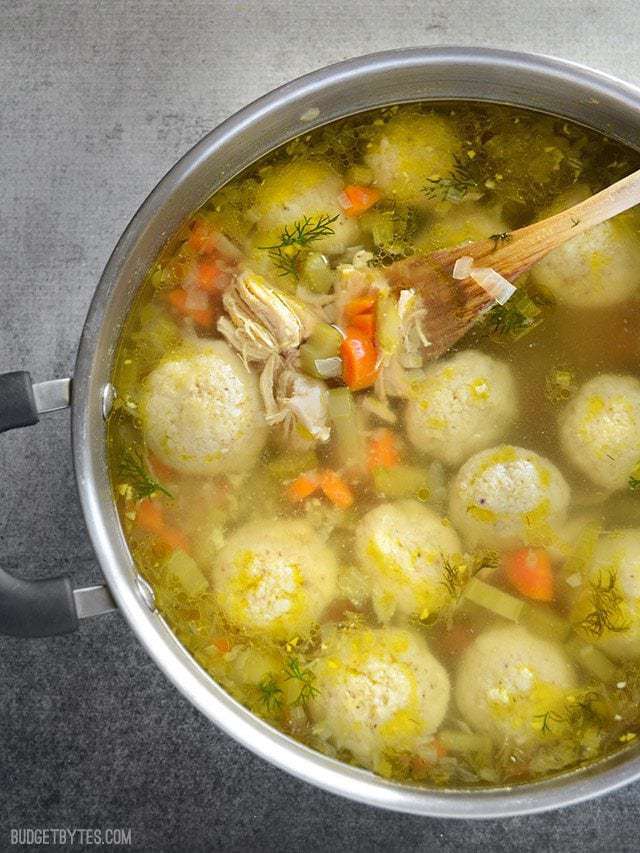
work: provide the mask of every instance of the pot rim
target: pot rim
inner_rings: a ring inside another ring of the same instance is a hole
[[[501,818],[545,811],[574,804],[611,791],[640,778],[640,754],[631,748],[583,768],[540,781],[510,788],[450,790],[418,788],[389,781],[316,752],[278,731],[236,702],[193,659],[150,604],[149,591],[139,579],[118,523],[114,523],[113,499],[105,475],[104,424],[98,410],[104,384],[95,379],[104,359],[104,318],[128,257],[143,237],[155,212],[173,196],[182,183],[200,168],[218,147],[265,116],[292,103],[303,103],[324,87],[401,66],[475,66],[478,70],[502,67],[580,83],[596,96],[613,99],[640,114],[640,88],[582,65],[541,55],[484,48],[448,46],[391,50],[358,57],[319,69],[283,85],[246,106],[206,135],[162,178],[132,218],[109,258],[95,293],[83,329],[74,372],[72,411],[72,443],[77,485],[90,538],[113,597],[143,646],[172,683],[210,720],[256,754],[302,780],[335,794],[370,805],[419,815],[449,818]]]

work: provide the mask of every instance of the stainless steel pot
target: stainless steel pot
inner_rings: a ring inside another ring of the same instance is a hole
[[[73,461],[86,523],[108,586],[74,591],[66,577],[25,583],[0,572],[0,631],[28,636],[72,630],[80,619],[112,608],[111,597],[155,662],[194,705],[226,732],[264,758],[304,780],[335,793],[379,807],[425,815],[464,818],[500,817],[549,810],[608,792],[640,777],[640,751],[631,748],[583,769],[532,784],[489,790],[434,790],[393,783],[314,752],[264,723],[228,696],[177,641],[154,606],[153,593],[137,572],[121,530],[109,484],[105,446],[105,419],[111,400],[110,371],[118,336],[136,290],[158,251],[186,217],[228,179],[281,143],[329,121],[382,105],[419,100],[456,99],[501,102],[558,114],[604,132],[637,148],[640,137],[640,90],[590,69],[549,58],[487,49],[435,48],[390,51],[337,64],[295,80],[249,105],[206,136],[161,181],[135,215],[117,245],[102,275],[82,333],[73,382],[64,379],[32,386],[27,373],[0,376],[0,431],[35,422],[39,413],[72,404]]]

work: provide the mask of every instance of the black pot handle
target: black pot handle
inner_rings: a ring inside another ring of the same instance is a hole
[[[95,615],[115,608],[106,587],[98,586],[74,591],[68,576],[32,580],[14,578],[0,567],[0,634],[24,637],[40,637],[69,633],[77,628],[79,617]],[[29,372],[20,371],[0,374],[0,432],[31,425],[38,423],[40,414],[65,408],[70,404],[71,379],[65,379],[33,384]]]

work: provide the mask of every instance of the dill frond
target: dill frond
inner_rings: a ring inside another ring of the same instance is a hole
[[[314,686],[315,674],[311,670],[302,668],[299,659],[295,657],[290,657],[285,665],[286,681],[291,680],[296,680],[300,685],[300,691],[297,697],[292,704],[293,706],[304,705],[310,700],[317,696],[319,692],[318,688]]]
[[[281,709],[283,702],[282,696],[283,692],[276,682],[273,676],[267,676],[257,685],[260,692],[260,700],[266,711],[270,714],[274,714]]]
[[[640,460],[634,468],[631,473],[628,480],[628,486],[629,490],[635,492],[640,490]]]
[[[517,291],[505,305],[497,305],[489,312],[488,317],[491,333],[494,337],[503,338],[508,338],[513,341],[517,340],[537,326],[542,322],[540,307],[522,291]]]
[[[306,249],[315,241],[334,234],[336,230],[330,226],[339,218],[339,213],[332,217],[324,214],[316,218],[304,216],[302,220],[295,221],[291,227],[286,226],[281,234],[279,242],[271,245],[258,247],[259,249],[267,251],[270,258],[278,270],[280,276],[291,275],[297,280],[299,273],[300,260],[302,251]]]
[[[499,245],[503,243],[510,242],[513,238],[511,232],[503,232],[490,235],[488,239],[494,242],[493,252],[497,249]]]
[[[172,499],[174,495],[158,482],[152,478],[147,469],[142,454],[138,451],[130,448],[124,455],[120,465],[120,473],[127,478],[128,485],[130,485],[137,499],[142,499],[150,497],[157,493],[161,493]]]
[[[455,602],[459,599],[469,579],[469,569],[465,562],[457,562],[451,558],[443,555],[442,566],[442,574],[439,583],[444,586],[448,593]]]
[[[448,176],[428,179],[428,183],[421,189],[427,198],[445,202],[460,202],[470,193],[479,191],[478,181],[474,178],[469,165],[456,156],[454,160],[455,164]]]
[[[605,631],[622,632],[629,628],[629,622],[625,617],[622,608],[624,601],[616,586],[617,576],[615,571],[609,569],[607,581],[603,579],[602,571],[598,573],[598,578],[590,582],[590,601],[593,609],[588,613],[580,623],[580,627],[587,633],[596,638],[600,638]]]

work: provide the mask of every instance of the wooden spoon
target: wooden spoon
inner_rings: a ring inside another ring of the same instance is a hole
[[[437,358],[466,334],[480,316],[496,304],[493,298],[471,278],[456,280],[452,278],[453,265],[460,257],[471,256],[476,267],[490,267],[509,281],[513,281],[559,245],[626,210],[640,203],[640,169],[591,197],[553,216],[509,233],[447,249],[410,257],[394,263],[387,268],[386,274],[394,289],[414,288],[421,296],[427,309],[424,324],[424,331],[432,345],[425,350],[430,358]]]

